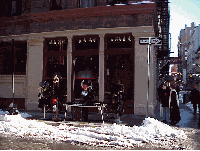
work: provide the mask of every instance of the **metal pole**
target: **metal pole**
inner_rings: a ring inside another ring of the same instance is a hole
[[[64,121],[66,121],[66,117],[67,111],[68,106],[66,104],[65,114]]]
[[[149,88],[150,74],[150,53],[151,41],[151,37],[149,37],[148,51],[147,49],[148,53],[147,51],[148,55],[147,57],[148,69],[148,83],[147,96],[147,104],[146,113],[146,117],[148,117],[148,108],[149,94]]]
[[[45,118],[45,104],[44,106],[44,120]]]
[[[14,39],[12,39],[12,43],[13,57],[13,71],[12,78],[13,92],[13,113],[11,114],[14,114],[14,78],[15,64],[15,57],[14,44]]]
[[[104,125],[103,112],[103,105],[101,105],[101,113],[103,124]]]

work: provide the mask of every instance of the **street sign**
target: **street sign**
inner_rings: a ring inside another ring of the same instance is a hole
[[[139,44],[143,45],[150,44],[161,45],[162,43],[160,42],[162,42],[160,38],[158,37],[142,37],[140,38],[139,39]],[[149,40],[150,38],[150,42]]]

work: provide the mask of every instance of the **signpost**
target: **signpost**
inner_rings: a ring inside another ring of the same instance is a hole
[[[156,37],[140,37],[139,40],[139,44],[144,45],[149,44],[162,45],[161,40],[160,38]]]
[[[147,97],[147,104],[146,113],[146,117],[148,117],[148,107],[149,93],[149,89],[150,73],[150,52],[151,44],[158,45],[162,45],[162,42],[160,38],[158,37],[140,37],[139,40],[139,44],[143,45],[147,45],[148,44],[147,54],[148,54],[147,58],[148,68],[148,82]]]

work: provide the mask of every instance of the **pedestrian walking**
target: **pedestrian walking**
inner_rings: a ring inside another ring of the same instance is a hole
[[[199,107],[200,103],[199,98],[199,91],[197,90],[197,86],[196,83],[193,87],[193,89],[191,91],[190,98],[189,99],[193,105],[194,113],[193,113],[195,116],[197,108],[197,103],[198,105],[198,109],[200,109],[200,105]]]
[[[170,110],[170,119],[171,123],[170,124],[174,125],[176,124],[181,120],[179,108],[179,102],[176,90],[175,91],[176,86],[175,88],[175,83],[173,82],[171,83],[170,84],[170,88],[171,88],[169,100]]]
[[[167,122],[169,119],[169,94],[170,92],[168,88],[167,90],[167,84],[166,83],[162,83],[162,90],[160,91],[161,95],[160,93],[161,107],[161,112],[163,109],[163,115],[164,119],[163,122],[166,123],[167,123]]]

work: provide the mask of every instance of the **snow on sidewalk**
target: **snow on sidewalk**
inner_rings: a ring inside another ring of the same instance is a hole
[[[96,126],[89,126],[85,127],[75,126],[71,126],[63,123],[58,126],[49,125],[43,122],[35,120],[27,120],[23,118],[20,114],[16,115],[7,115],[7,113],[0,110],[1,116],[5,118],[0,120],[0,133],[6,135],[14,135],[22,137],[32,137],[38,139],[45,139],[61,141],[65,141],[97,146],[101,146],[130,147],[139,146],[146,143],[158,146],[162,148],[171,149],[177,148],[188,138],[182,130],[177,130],[171,127],[170,126],[152,118],[146,118],[143,122],[143,126],[134,126],[132,127],[123,125],[115,124]],[[29,116],[28,114],[25,116]]]

